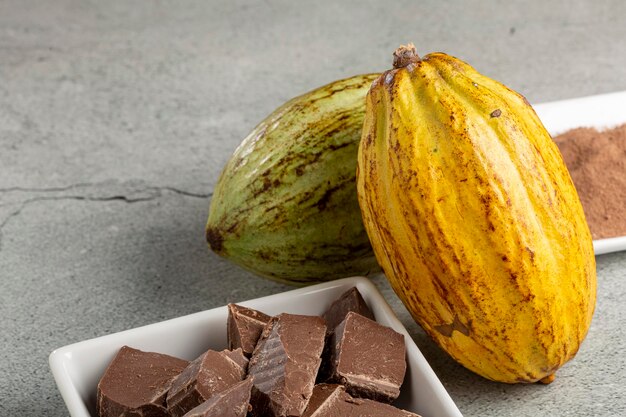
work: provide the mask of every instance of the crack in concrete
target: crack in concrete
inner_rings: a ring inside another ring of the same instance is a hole
[[[0,188],[0,193],[20,192],[33,193],[37,193],[60,192],[72,190],[77,188],[92,187],[100,187],[108,185],[115,185],[115,183],[109,182],[103,182],[101,183],[78,183],[60,187],[37,188],[19,187]],[[197,193],[176,188],[169,186],[149,186],[142,189],[137,190],[134,192],[159,191],[164,190],[187,196],[201,198],[207,198],[212,196],[212,193]]]
[[[2,251],[3,237],[3,231],[10,220],[16,217],[30,204],[41,201],[51,201],[70,200],[99,202],[122,201],[130,204],[138,202],[144,202],[154,200],[163,196],[163,191],[167,191],[176,194],[188,197],[197,198],[210,198],[214,193],[196,193],[169,186],[155,187],[157,186],[149,186],[130,191],[126,194],[120,193],[111,193],[111,195],[100,196],[94,195],[84,195],[80,194],[76,195],[39,196],[12,203],[0,204],[0,207],[13,204],[19,204],[18,208],[14,210],[5,217],[0,224],[0,252]],[[0,189],[2,193],[18,192],[33,193],[41,193],[62,192],[85,187],[94,187],[114,184],[113,183],[79,183],[61,187],[37,188],[13,187]]]
[[[95,183],[77,183],[66,186],[59,187],[39,188],[14,187],[0,188],[0,193],[19,192],[58,192],[67,191],[71,189],[84,187],[95,186],[99,185]]]

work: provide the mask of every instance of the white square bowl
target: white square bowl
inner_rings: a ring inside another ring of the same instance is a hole
[[[209,310],[77,343],[60,348],[50,354],[49,363],[57,385],[72,417],[97,417],[95,409],[97,384],[107,366],[121,346],[126,345],[146,351],[160,352],[189,360],[194,359],[208,349],[223,349],[227,347],[226,327],[228,311],[227,306]],[[274,316],[283,312],[298,314],[318,315],[323,313],[335,299],[350,288],[356,286],[371,309],[379,323],[392,328],[405,336],[407,351],[407,374],[396,405],[426,417],[463,417],[420,351],[379,291],[366,277],[353,277],[334,281],[239,303]]]

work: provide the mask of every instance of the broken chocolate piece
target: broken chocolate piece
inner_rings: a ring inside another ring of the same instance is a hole
[[[352,311],[357,313],[374,321],[374,316],[362,297],[357,288],[354,287],[344,293],[336,300],[332,304],[322,317],[326,320],[327,328],[327,333],[331,333],[345,318],[348,313]]]
[[[320,384],[315,386],[313,393],[308,406],[302,417],[419,417],[419,415],[382,403],[367,399],[354,398],[348,394],[343,386],[331,384]]]
[[[241,348],[238,348],[234,350],[223,350],[222,353],[224,354],[236,364],[243,370],[244,374],[247,373],[247,369],[249,361],[247,357],[245,357]]]
[[[211,398],[187,413],[183,417],[246,417],[249,407],[249,403],[252,384],[252,379],[248,378],[219,393],[214,394]]]
[[[227,322],[228,334],[227,332],[229,349],[241,348],[246,356],[250,357],[265,326],[269,321],[271,317],[261,312],[248,308],[234,304],[229,304],[228,307],[229,312]]]
[[[243,380],[246,375],[245,369],[240,365],[241,359],[235,361],[230,357],[237,354],[243,357],[242,352],[230,352],[224,351],[220,352],[209,350],[187,366],[180,375],[173,380],[167,396],[167,408],[172,417],[179,417],[206,401],[215,394],[225,390]]]
[[[391,402],[399,396],[406,369],[406,349],[403,335],[396,332],[392,329],[353,312],[349,312],[344,320],[335,330],[329,340],[330,358],[329,368],[330,372],[330,381],[345,385],[347,390],[352,396],[372,399],[378,401]]]
[[[168,417],[165,400],[167,391],[173,379],[185,369],[189,362],[185,360],[162,354],[150,352],[144,352],[127,346],[123,346],[109,365],[98,385],[97,394],[97,412],[100,417],[117,417],[121,415],[141,415],[159,417]]]
[[[249,375],[254,378],[251,397],[252,413],[253,417],[299,417],[304,412],[312,392],[321,360],[320,356],[323,349],[326,331],[322,317],[284,314],[271,319],[265,328],[252,356],[249,366]]]
[[[322,362],[318,377],[317,382],[323,382],[328,380],[331,375],[331,370],[329,366],[331,358],[330,337],[335,328],[343,321],[348,313],[352,311],[374,320],[373,314],[367,305],[356,287],[353,287],[342,294],[339,298],[334,301],[322,317],[326,320],[327,326],[327,338],[325,348],[322,355]]]
[[[339,416],[343,416],[344,411],[342,405],[345,403],[344,398],[347,394],[343,386],[336,384],[319,384],[314,387],[313,392],[306,409],[302,416],[303,417],[316,417]]]

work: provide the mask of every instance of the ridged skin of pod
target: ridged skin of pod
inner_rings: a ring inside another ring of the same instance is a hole
[[[367,96],[366,116],[358,158],[357,188],[365,226],[379,262],[396,293],[423,329],[460,364],[489,379],[508,383],[552,381],[556,370],[575,355],[589,328],[595,305],[596,275],[592,241],[579,198],[557,148],[526,98],[478,72],[466,63],[442,53],[434,53],[387,72],[374,82]]]
[[[259,124],[236,150],[223,171],[213,194],[206,231],[207,240],[213,251],[258,274],[279,281],[297,285],[305,285],[347,276],[366,274],[379,269],[362,222],[356,194],[356,160],[365,110],[365,95],[379,74],[366,74],[334,82],[291,100],[275,111]]]

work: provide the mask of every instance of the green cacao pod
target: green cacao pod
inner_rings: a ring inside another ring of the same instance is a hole
[[[214,190],[206,230],[207,241],[214,252],[257,274],[279,281],[299,285],[304,285],[379,270],[362,222],[356,192],[356,160],[365,111],[365,96],[372,82],[379,74],[368,74],[337,81],[290,100],[267,117],[247,136],[226,165]]]

